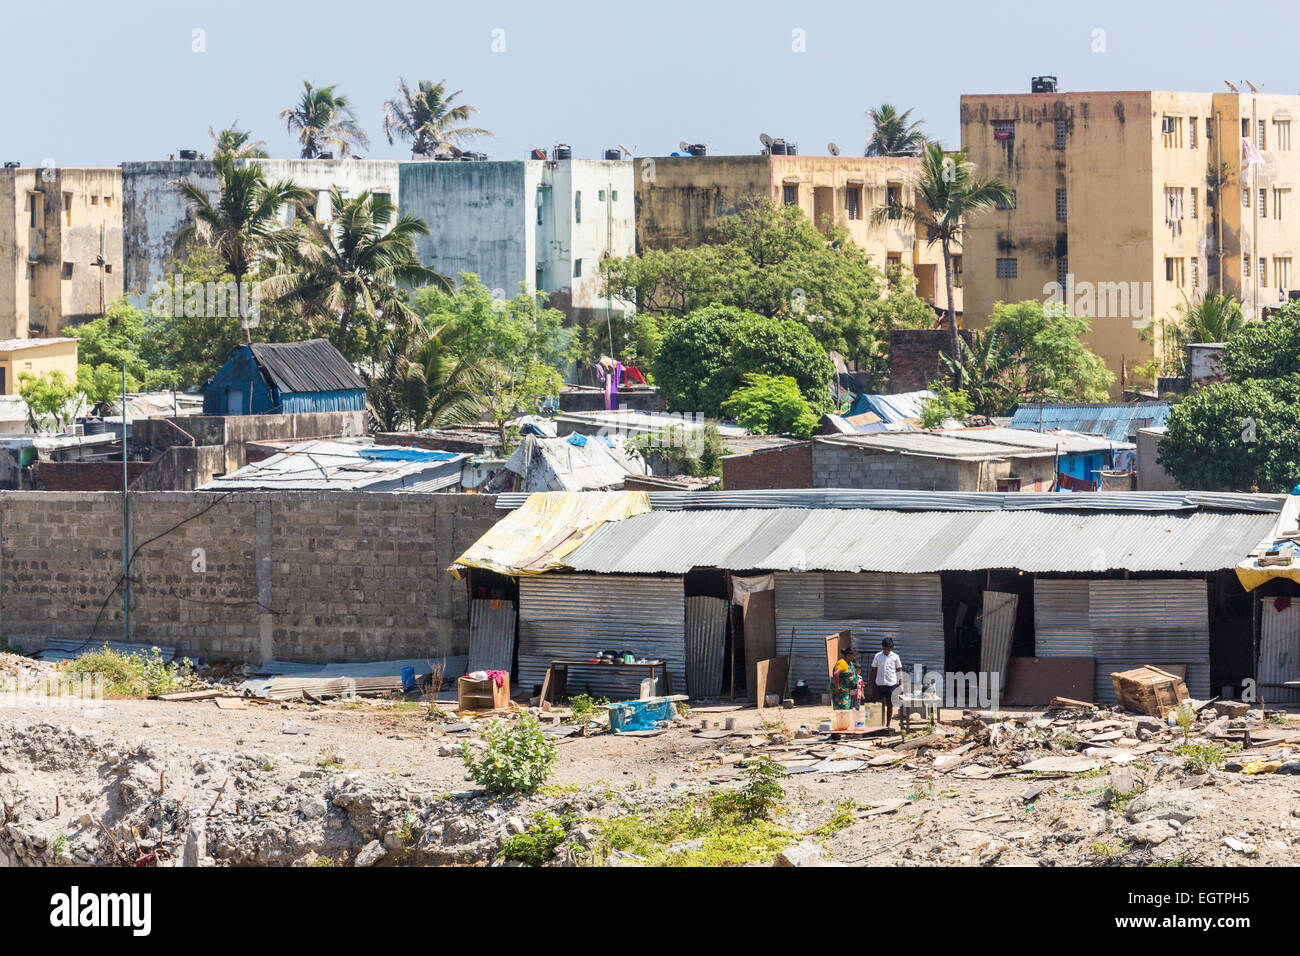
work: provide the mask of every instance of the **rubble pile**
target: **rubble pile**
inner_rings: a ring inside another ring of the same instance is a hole
[[[0,690],[23,690],[44,681],[57,677],[58,667],[55,662],[42,661],[19,654],[9,653],[0,653]]]

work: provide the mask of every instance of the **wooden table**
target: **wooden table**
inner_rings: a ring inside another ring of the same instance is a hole
[[[619,662],[611,663],[593,660],[558,660],[550,662],[541,689],[540,702],[564,700],[567,695],[567,673],[569,668],[584,667],[600,669],[647,670],[650,679],[654,679],[656,670],[662,671],[663,681],[662,693],[652,696],[667,696],[671,694],[671,685],[666,663],[660,660],[631,663]]]

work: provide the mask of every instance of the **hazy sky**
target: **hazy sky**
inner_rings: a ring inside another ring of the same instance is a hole
[[[1265,92],[1294,92],[1295,30],[1268,27],[1293,22],[1292,6],[1262,1],[1241,7],[1250,21],[1225,21],[1222,4],[1193,0],[1176,4],[1015,2],[849,3],[690,0],[592,0],[467,0],[461,3],[316,0],[310,4],[224,0],[210,3],[40,1],[7,4],[0,110],[0,158],[29,165],[92,166],[165,157],[183,147],[210,150],[207,129],[239,120],[278,157],[298,154],[277,113],[295,100],[304,79],[335,84],[352,99],[373,144],[365,156],[404,159],[409,151],[381,136],[381,103],[393,93],[398,78],[446,80],[480,111],[476,123],[498,134],[473,144],[496,159],[523,158],[531,147],[570,143],[577,157],[595,157],[617,143],[643,155],[667,154],[682,140],[707,143],[711,153],[755,153],[760,132],[796,140],[803,154],[824,154],[830,140],[852,155],[863,150],[866,108],[884,102],[913,108],[929,133],[952,147],[958,140],[958,97],[963,93],[1027,92],[1031,75],[1056,73],[1063,90],[1222,90],[1222,80],[1250,79]],[[193,51],[199,29],[205,52]]]

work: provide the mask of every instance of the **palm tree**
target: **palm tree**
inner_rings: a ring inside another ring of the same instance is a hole
[[[268,158],[264,141],[251,141],[251,132],[239,129],[237,120],[229,126],[217,133],[210,125],[209,133],[214,145],[214,156],[225,154],[229,154],[236,158]]]
[[[1170,324],[1169,331],[1177,352],[1173,362],[1175,369],[1181,372],[1185,366],[1186,346],[1193,343],[1221,343],[1226,342],[1245,327],[1246,323],[1240,302],[1231,295],[1219,292],[1211,285],[1203,295],[1194,303],[1184,295],[1184,302],[1175,307],[1180,317]]]
[[[483,368],[477,360],[454,356],[445,337],[449,327],[444,325],[427,330],[420,337],[402,332],[390,337],[385,347],[385,358],[379,369],[363,373],[367,386],[368,403],[384,430],[393,431],[405,424],[417,429],[449,424],[469,424],[479,420],[482,408]]]
[[[420,322],[399,293],[396,284],[417,285],[434,284],[450,292],[450,281],[419,262],[413,239],[430,231],[425,221],[405,214],[390,225],[395,207],[387,196],[363,192],[353,198],[345,198],[336,186],[330,192],[332,221],[326,226],[307,216],[302,222],[306,232],[286,269],[264,281],[262,289],[274,297],[274,302],[294,304],[306,313],[337,320],[336,347],[344,352],[350,320],[360,311],[377,323],[382,318],[394,327],[411,328]]]
[[[214,159],[218,185],[215,198],[194,180],[186,179],[173,183],[190,206],[190,217],[178,235],[176,245],[178,252],[194,241],[213,248],[225,263],[236,284],[236,298],[243,341],[247,345],[251,340],[244,290],[246,277],[262,261],[276,258],[292,248],[295,231],[281,223],[280,210],[288,204],[299,205],[311,197],[309,192],[288,180],[268,183],[259,164],[237,163],[231,154],[218,154]]]
[[[998,332],[976,333],[973,347],[960,337],[960,361],[943,352],[938,356],[956,377],[960,376],[974,411],[979,414],[990,416],[1006,414],[1018,399],[1012,382],[1008,380],[1008,372],[1015,370],[1019,362],[1020,347],[1010,348],[1003,345]]]
[[[915,225],[924,225],[927,230],[927,245],[940,242],[944,261],[950,343],[949,355],[961,355],[953,296],[952,248],[961,246],[960,233],[964,219],[1010,202],[1010,194],[1007,186],[997,178],[976,179],[974,164],[967,161],[965,152],[959,151],[947,156],[938,144],[926,144],[920,158],[920,171],[914,183],[914,203],[876,207],[871,220],[876,225],[894,219]],[[955,382],[960,387],[961,376],[959,371]]]
[[[907,122],[913,110],[909,109],[899,114],[891,104],[882,104],[879,108],[868,110],[868,116],[874,126],[865,149],[865,156],[904,156],[917,155],[927,145],[927,139],[921,129],[921,121]]]
[[[354,146],[369,146],[368,137],[355,120],[349,100],[343,95],[334,93],[335,85],[316,87],[309,81],[304,81],[304,89],[298,104],[282,111],[280,116],[285,122],[287,131],[291,133],[297,129],[302,158],[314,158],[329,150],[339,157],[346,157],[352,153]]]
[[[404,79],[399,79],[398,96],[383,103],[384,117],[383,126],[388,142],[392,145],[395,136],[412,142],[412,157],[431,156],[441,149],[454,146],[459,142],[475,136],[495,136],[485,129],[452,125],[465,122],[479,109],[465,104],[451,106],[452,102],[462,94],[463,90],[445,93],[445,79],[436,84],[421,80],[414,92]]]

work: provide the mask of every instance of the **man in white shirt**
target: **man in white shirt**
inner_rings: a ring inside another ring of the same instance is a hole
[[[893,637],[887,636],[882,641],[882,650],[876,654],[872,661],[872,681],[876,694],[876,699],[882,701],[884,721],[883,726],[889,726],[892,720],[895,693],[899,688],[902,669],[900,656],[893,651]]]

